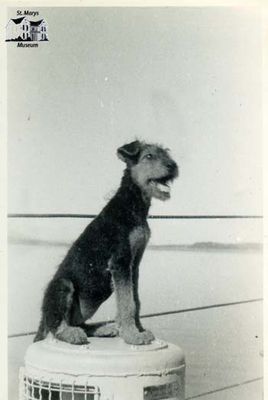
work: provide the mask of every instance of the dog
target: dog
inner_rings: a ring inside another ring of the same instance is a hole
[[[154,339],[153,333],[143,328],[139,318],[140,304],[138,289],[139,266],[150,235],[150,231],[147,221],[148,213],[152,198],[166,200],[170,198],[170,184],[178,175],[178,167],[176,163],[171,157],[168,150],[159,145],[146,143],[137,140],[119,147],[116,154],[126,165],[119,189],[95,219],[86,227],[84,231],[71,247],[46,289],[43,300],[41,321],[34,341],[42,340],[50,333],[59,340],[78,345],[88,343],[88,336],[112,336],[119,335],[127,344],[142,345],[151,343]],[[117,309],[116,324],[97,325],[93,326],[85,323],[97,310],[104,301],[115,291]]]

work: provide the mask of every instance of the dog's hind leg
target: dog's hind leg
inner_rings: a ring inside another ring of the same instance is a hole
[[[42,318],[39,325],[38,330],[35,336],[34,341],[35,342],[43,340],[47,335],[48,332],[47,332],[45,324],[43,318]]]
[[[87,336],[82,328],[74,326],[70,326],[70,320],[74,298],[74,287],[70,279],[60,278],[58,279],[53,279],[48,286],[46,290],[42,307],[42,318],[40,326],[44,333],[43,334],[38,331],[35,341],[40,340],[46,333],[50,332],[58,339],[73,344],[83,344],[88,343]]]

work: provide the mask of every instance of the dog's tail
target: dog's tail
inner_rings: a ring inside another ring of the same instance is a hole
[[[38,330],[35,336],[33,341],[35,342],[39,341],[44,340],[47,335],[47,331],[43,318],[42,318],[40,322]]]

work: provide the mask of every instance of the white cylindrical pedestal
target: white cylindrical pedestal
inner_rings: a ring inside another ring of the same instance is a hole
[[[128,345],[120,338],[90,338],[90,344],[79,346],[73,345],[53,339],[48,339],[33,344],[28,348],[25,358],[25,367],[21,369],[20,384],[20,400],[38,399],[43,400],[160,400],[184,400],[184,383],[185,367],[184,354],[180,348],[172,344],[156,340],[151,345],[135,346]]]

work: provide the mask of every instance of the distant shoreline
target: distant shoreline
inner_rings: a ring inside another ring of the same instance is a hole
[[[209,242],[198,242],[191,244],[178,244],[156,245],[149,245],[148,248],[152,250],[162,250],[185,251],[194,251],[227,250],[232,250],[255,251],[262,251],[263,247],[262,243],[250,243],[246,242],[242,243],[231,243]]]
[[[175,251],[224,251],[222,250],[231,251],[262,251],[263,247],[262,243],[249,242],[235,243],[228,243],[214,242],[208,241],[210,242],[196,242],[192,244],[149,244],[148,247],[149,250],[162,251],[168,251],[166,250]],[[11,245],[46,246],[59,247],[63,247],[68,248],[73,244],[70,242],[37,239],[31,238],[13,237],[9,237],[8,243]]]

